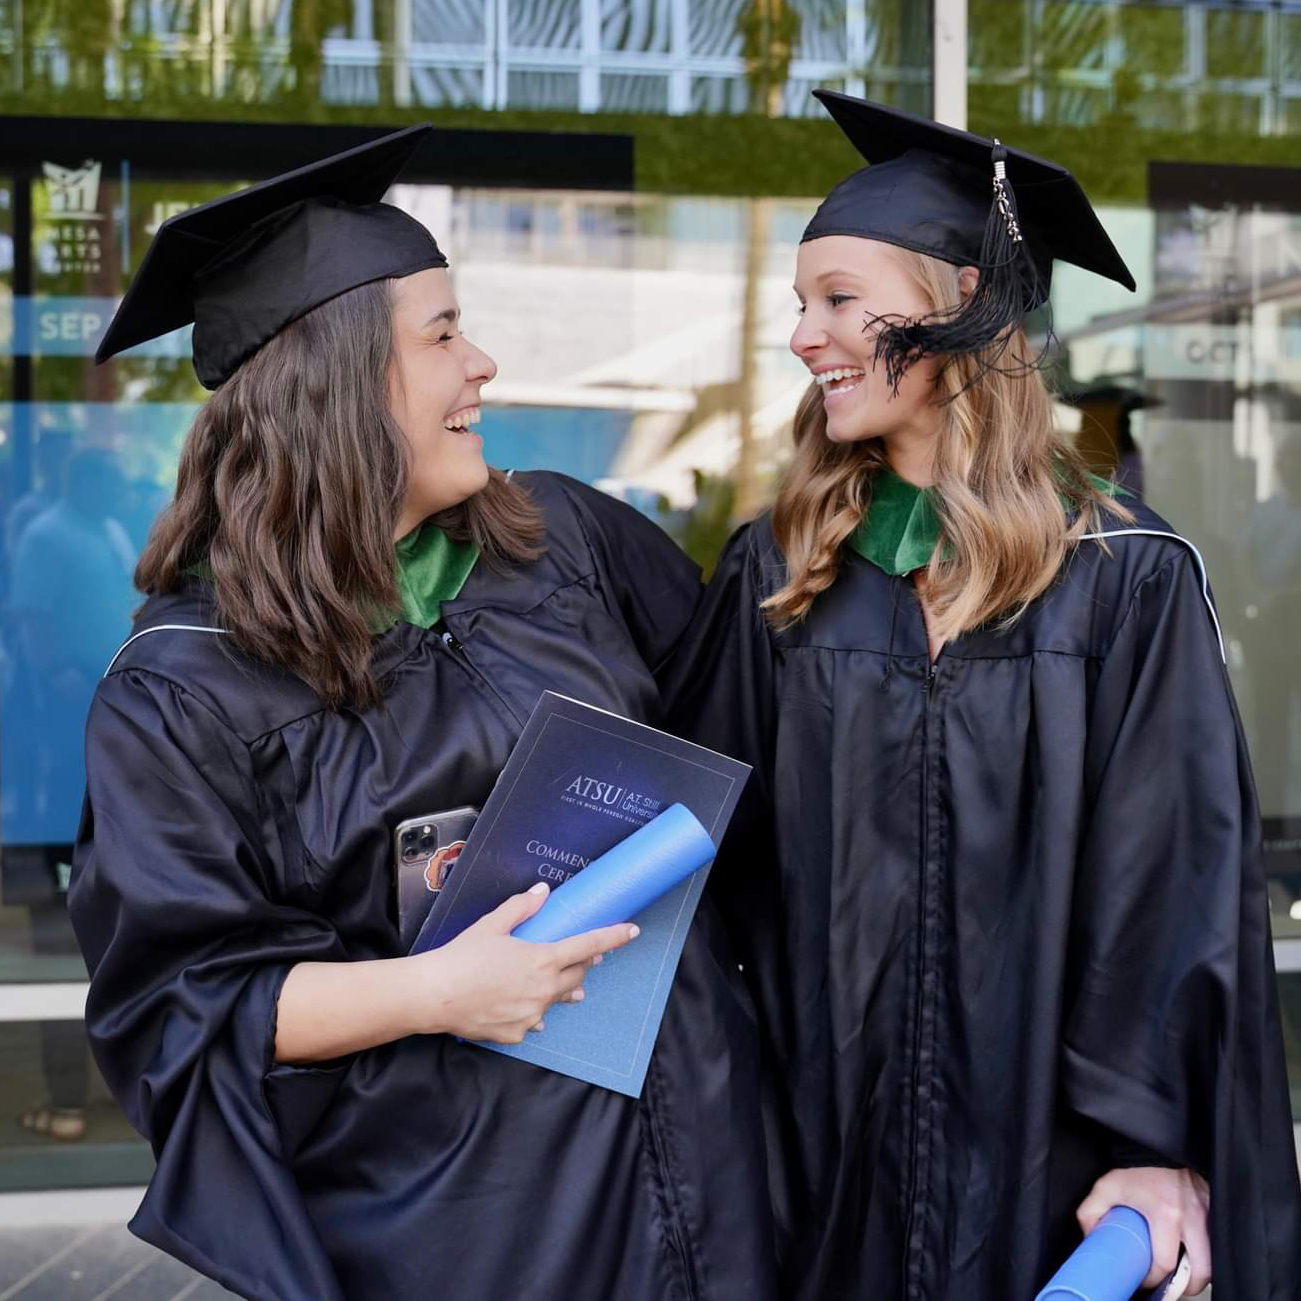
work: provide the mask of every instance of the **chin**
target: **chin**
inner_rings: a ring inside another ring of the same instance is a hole
[[[835,443],[850,443],[863,440],[872,436],[871,432],[852,424],[828,421],[826,428],[826,437],[828,441]]]

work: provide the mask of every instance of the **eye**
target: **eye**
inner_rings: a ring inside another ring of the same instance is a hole
[[[834,309],[838,308],[847,302],[852,301],[852,296],[841,293],[833,293],[828,295],[826,300],[830,306]]]
[[[806,309],[806,305],[802,302],[795,306],[794,310],[797,316],[804,316]]]

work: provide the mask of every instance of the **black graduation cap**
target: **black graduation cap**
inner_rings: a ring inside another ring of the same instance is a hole
[[[160,226],[96,353],[96,362],[194,321],[193,357],[198,379],[213,390],[281,329],[322,303],[361,284],[448,265],[431,234],[412,217],[380,201],[432,126],[422,123],[173,216]]]
[[[1047,300],[1054,258],[1059,258],[1135,289],[1135,282],[1075,178],[1063,167],[993,140],[899,110],[832,91],[813,91],[870,165],[842,181],[822,203],[803,234],[804,242],[828,235],[850,235],[883,241],[981,272],[978,285],[961,308],[938,312],[925,320],[880,327],[877,356],[886,358],[892,380],[922,355],[977,352],[1006,340],[1009,329]]]

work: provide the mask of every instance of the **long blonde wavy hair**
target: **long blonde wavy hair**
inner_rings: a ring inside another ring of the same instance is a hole
[[[1013,373],[983,367],[979,355],[948,358],[937,379],[935,400],[943,415],[934,457],[932,499],[941,528],[941,540],[926,570],[926,597],[933,635],[944,641],[994,620],[1010,627],[1030,603],[1051,585],[1069,552],[1085,534],[1098,530],[1103,512],[1132,523],[1131,512],[1092,483],[1082,459],[1054,427],[1051,397],[1038,371],[1027,367]],[[795,457],[779,489],[773,512],[774,533],[787,561],[788,582],[762,604],[770,623],[781,629],[799,621],[837,576],[843,546],[870,509],[873,480],[889,464],[881,438],[838,444],[827,439],[822,390],[813,383],[800,401],[794,422]],[[960,303],[959,268],[910,250],[896,249],[900,261],[937,311]],[[1032,355],[1023,332],[1016,329],[999,365]]]

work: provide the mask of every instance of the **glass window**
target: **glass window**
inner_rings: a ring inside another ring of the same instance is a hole
[[[155,515],[170,497],[181,440],[203,395],[188,363],[186,333],[156,342],[100,368],[90,357],[153,232],[165,217],[231,187],[133,176],[127,161],[73,156],[48,159],[24,193],[31,229],[15,229],[15,195],[0,190],[0,464],[6,505],[0,543],[0,983],[27,986],[32,1014],[61,999],[55,986],[86,979],[65,909],[71,857],[84,787],[82,733],[94,686],[125,635],[140,598],[132,582],[134,563]],[[150,1155],[109,1101],[89,1062],[82,1025],[51,1010],[47,1019],[0,1024],[0,1097],[17,1123],[0,1146],[0,1189],[132,1183],[148,1178]],[[61,1121],[50,1122],[48,1107],[60,1108]],[[25,292],[13,295],[16,272]]]
[[[671,0],[601,0],[601,45],[604,50],[666,53],[671,47]]]
[[[448,251],[469,334],[499,363],[481,426],[492,460],[507,467],[560,466],[624,498],[663,522],[706,564],[717,554],[734,513],[756,509],[771,493],[804,374],[785,347],[791,321],[790,267],[812,201],[403,185],[390,198],[430,225]],[[53,159],[31,187],[30,290],[11,311],[0,375],[21,366],[29,384],[20,407],[6,388],[0,411],[0,461],[11,500],[0,545],[5,590],[0,639],[0,983],[27,985],[39,1001],[44,986],[85,979],[66,912],[66,894],[84,780],[80,745],[89,699],[139,600],[130,575],[152,519],[170,495],[182,440],[205,394],[193,376],[186,330],[95,367],[90,358],[119,296],[158,226],[168,215],[235,187],[137,174],[118,159]],[[67,1144],[22,1127],[0,1146],[0,1188],[144,1180],[150,1162],[87,1065],[82,1026],[51,1014],[46,1019],[0,1024],[0,1092],[14,1117],[41,1106],[84,1109],[85,1136]],[[580,283],[587,309],[558,318]],[[743,383],[742,346],[757,358]],[[0,206],[0,233],[10,235],[8,202]],[[5,305],[10,304],[11,267],[0,280]]]
[[[579,109],[579,76],[575,73],[511,69],[508,75],[507,86],[508,99],[512,106],[520,106],[574,111]]]
[[[1266,24],[1269,16],[1262,12],[1226,12],[1213,10],[1206,15],[1207,74],[1216,78],[1245,79],[1267,76]]]
[[[1112,390],[1073,413],[1080,446],[1103,473],[1119,472],[1200,549],[1210,574],[1225,634],[1231,675],[1250,746],[1261,801],[1278,965],[1289,973],[1301,966],[1301,599],[1301,175],[1289,135],[1301,130],[1301,3],[1241,4],[1218,0],[1179,5],[1153,0],[969,0],[971,127],[1065,162],[1081,180],[1140,284],[1135,296],[1059,262],[1053,285],[1053,326],[1063,345],[1062,363],[1072,385]],[[1301,1098],[1294,976],[1284,978],[1291,1070]],[[1116,400],[1116,385],[1128,390],[1134,402]]]
[[[1175,133],[1216,142],[1251,141],[1286,135],[1291,119],[1285,100],[1295,93],[1299,2],[1245,6],[1226,0],[1177,5],[1155,0],[969,0],[970,116],[972,128],[1007,138],[1027,125],[1040,125],[1049,133],[1098,123],[1125,133],[1125,150],[1134,149],[1133,126],[1151,135],[1154,148],[1188,157],[1188,140],[1179,141]],[[1115,167],[1116,140],[1109,133],[1077,142],[1078,153],[1101,172]],[[1062,153],[1060,134],[1053,146]]]
[[[577,48],[581,44],[582,0],[507,0],[505,14],[510,47],[539,47],[549,49]]]
[[[1278,55],[1280,76],[1288,80],[1295,81],[1301,79],[1301,14],[1293,15],[1281,14],[1278,18],[1278,39],[1275,46]]]
[[[0,1023],[0,1112],[6,1123],[0,1127],[0,1191],[4,1193],[46,1187],[128,1186],[146,1182],[152,1173],[152,1159],[147,1145],[140,1141],[110,1096],[92,1061],[81,1021],[53,1020]]]
[[[1117,473],[1200,549],[1215,593],[1233,682],[1251,752],[1264,824],[1271,907],[1280,969],[1301,970],[1301,661],[1295,651],[1301,639],[1301,290],[1301,173],[1187,164],[1174,168],[1154,162],[1150,175],[1151,200],[1146,207],[1103,207],[1101,215],[1140,283],[1137,299],[1062,265],[1054,278],[1054,319],[1072,385],[1113,387],[1083,405],[1079,444],[1100,472]],[[1294,986],[1290,996],[1289,1047],[1296,1085],[1301,1090]]]
[[[630,113],[665,113],[668,109],[669,81],[665,76],[640,74],[607,74],[600,77],[601,104],[603,111]]]
[[[1109,31],[1108,6],[1071,0],[1056,2],[1051,1],[1038,7],[1039,19],[1033,30],[1031,47],[1045,68],[1060,71],[1095,71],[1106,66]]]
[[[1146,5],[1127,4],[1120,7],[1116,17],[1116,31],[1123,45],[1125,67],[1139,74],[1148,74],[1158,79],[1178,76],[1186,71],[1188,44],[1185,17],[1178,6],[1162,8]]]

